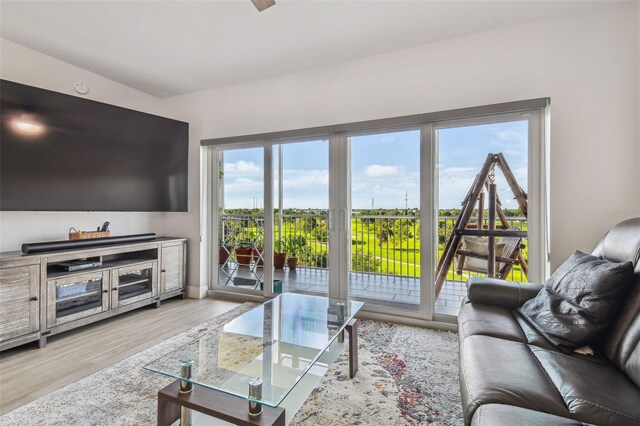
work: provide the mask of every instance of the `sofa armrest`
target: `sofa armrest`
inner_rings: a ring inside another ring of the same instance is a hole
[[[539,284],[529,283],[521,283],[492,278],[483,278],[478,277],[467,280],[467,292],[468,298],[471,303],[475,303],[498,306],[513,309],[520,307],[526,301],[536,296],[543,286]]]

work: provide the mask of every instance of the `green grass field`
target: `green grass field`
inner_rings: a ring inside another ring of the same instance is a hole
[[[416,217],[407,217],[400,220],[390,219],[375,219],[377,227],[373,225],[373,220],[369,220],[357,218],[351,219],[352,239],[352,270],[411,277],[419,277],[421,273],[420,262],[421,244],[419,236],[420,223]],[[326,235],[326,219],[317,217],[312,220],[304,217],[292,218],[285,217],[282,235],[276,225],[274,231],[276,239],[294,236],[304,236],[306,240],[305,254],[301,256],[300,263],[305,266],[318,267],[326,267],[328,245]],[[442,255],[445,244],[456,218],[440,218],[440,241],[436,263]],[[528,281],[519,266],[515,266],[507,279],[515,281]],[[466,280],[469,276],[468,272],[463,271],[463,275],[457,275],[451,267],[447,279]],[[245,223],[242,232],[251,235],[260,235],[255,226],[249,226]],[[513,227],[527,231],[527,221],[515,221]],[[522,250],[524,255],[528,259],[528,246]],[[385,224],[391,231],[386,231]],[[528,242],[524,240],[525,247]],[[382,226],[385,230],[381,232]]]

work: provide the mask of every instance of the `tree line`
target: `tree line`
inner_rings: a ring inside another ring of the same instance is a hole
[[[399,209],[387,209],[379,208],[377,209],[352,209],[352,212],[355,217],[360,216],[399,216],[418,217],[420,213],[419,208]],[[327,209],[309,209],[289,208],[283,210],[283,215],[327,215]],[[251,215],[260,215],[264,214],[264,209],[239,208],[237,209],[224,209],[223,214]],[[457,217],[460,213],[460,209],[456,208],[454,209],[439,209],[439,217]],[[508,217],[520,217],[524,216],[520,208],[513,209],[503,208],[504,214]],[[274,209],[274,214],[279,215],[279,209]],[[488,211],[485,211],[485,216],[488,215]]]

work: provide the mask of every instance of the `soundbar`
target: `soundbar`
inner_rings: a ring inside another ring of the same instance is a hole
[[[139,234],[90,239],[57,241],[33,243],[24,243],[22,246],[22,252],[25,254],[32,254],[53,251],[69,250],[119,244],[138,242],[151,241],[156,239],[156,233]]]

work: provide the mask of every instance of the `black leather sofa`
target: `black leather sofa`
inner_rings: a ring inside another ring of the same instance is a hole
[[[463,302],[458,319],[460,347],[460,384],[465,424],[483,425],[640,425],[640,218],[634,218],[621,223],[609,231],[598,244],[592,255],[615,262],[632,261],[634,268],[632,287],[613,324],[592,347],[594,355],[572,353],[568,355],[556,349],[524,319],[515,310],[527,300],[535,296],[542,286],[534,284],[521,284],[486,278],[469,279],[468,296]]]

